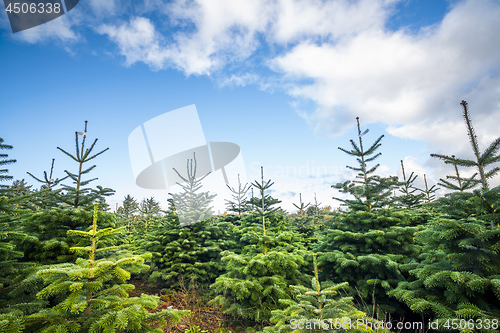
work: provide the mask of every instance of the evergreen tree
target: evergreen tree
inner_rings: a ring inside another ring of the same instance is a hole
[[[55,159],[53,157],[50,172],[49,176],[45,170],[44,173],[44,178],[43,180],[36,177],[32,174],[28,172],[27,173],[33,178],[38,181],[42,183],[42,188],[48,188],[50,191],[62,181],[69,177],[69,176],[64,177],[60,179],[59,178],[53,179],[53,171]]]
[[[451,164],[466,167],[476,167],[480,177],[480,181],[483,191],[487,191],[489,187],[487,181],[494,176],[500,171],[500,167],[496,167],[489,171],[486,171],[485,168],[492,164],[500,161],[500,155],[495,155],[500,148],[500,137],[493,141],[487,149],[481,154],[477,141],[477,137],[473,128],[468,111],[468,104],[466,101],[462,100],[461,104],[465,113],[463,113],[467,127],[467,132],[475,156],[475,160],[470,160],[455,158],[454,156],[450,156],[439,154],[431,154],[431,156],[441,159],[447,164]]]
[[[151,198],[147,198],[143,199],[140,205],[139,210],[141,215],[146,218],[150,218],[157,217],[160,215],[161,211],[160,203],[153,198],[155,197],[149,197]]]
[[[426,195],[422,193],[418,194],[414,194],[418,189],[413,186],[413,184],[418,176],[419,175],[414,175],[414,172],[411,173],[407,180],[403,162],[401,159],[401,165],[403,178],[403,182],[402,186],[399,190],[402,194],[401,196],[397,197],[397,201],[405,208],[411,208],[420,206],[425,196]]]
[[[408,315],[408,310],[404,304],[387,295],[387,292],[396,287],[400,281],[405,281],[410,276],[400,269],[399,265],[415,261],[419,253],[420,248],[414,239],[415,232],[432,217],[432,213],[425,210],[401,210],[379,209],[371,212],[365,211],[358,211],[340,212],[333,217],[330,227],[315,250],[322,253],[319,259],[322,278],[338,283],[349,282],[348,292],[360,304],[371,304],[370,309],[364,309],[372,316],[377,318],[384,317],[383,312],[402,315]]]
[[[18,224],[18,229],[28,235],[33,236],[17,243],[17,250],[24,252],[24,261],[32,261],[41,264],[48,264],[72,262],[76,259],[76,255],[70,251],[70,247],[80,246],[81,240],[68,236],[67,230],[86,230],[91,226],[89,221],[92,221],[92,212],[88,210],[65,207],[54,207],[49,209],[41,209],[20,220]],[[101,224],[105,227],[115,227],[115,214],[102,212],[100,215]]]
[[[246,184],[242,187],[241,181],[238,173],[238,189],[235,189],[227,185],[232,194],[233,201],[226,200],[226,204],[228,208],[228,211],[236,213],[239,215],[248,211],[248,200],[246,197],[248,192],[250,188],[250,185]]]
[[[14,159],[6,159],[8,158],[8,154],[0,154],[0,167],[2,167],[9,164],[15,163],[17,161]],[[8,171],[8,169],[0,169],[0,182],[4,182],[5,181],[10,180],[14,177],[13,176],[7,175]],[[10,150],[14,147],[13,146],[5,144],[4,143],[4,139],[0,138],[0,150]],[[0,184],[0,195],[4,195],[9,187],[9,186],[4,184]]]
[[[352,140],[350,140],[353,149],[349,151],[340,147],[338,149],[348,154],[356,157],[360,166],[359,168],[348,166],[346,168],[359,172],[355,180],[336,184],[331,187],[336,188],[342,193],[348,193],[354,196],[356,200],[333,198],[333,199],[341,201],[352,210],[365,210],[371,213],[372,209],[384,207],[393,201],[389,198],[391,195],[391,190],[394,186],[399,184],[396,177],[391,177],[383,178],[373,174],[379,166],[378,164],[368,169],[366,163],[373,161],[382,154],[378,153],[371,157],[381,145],[381,141],[384,135],[380,136],[372,145],[369,149],[365,151],[363,145],[362,136],[368,133],[368,129],[361,133],[359,121],[359,117],[356,116],[358,132],[359,146]]]
[[[318,204],[316,196],[316,194],[315,192],[314,201],[315,203],[307,209],[307,215],[316,215],[316,217],[319,217],[320,211],[321,213],[321,209],[320,207],[321,203]]]
[[[72,173],[66,170],[65,171],[68,177],[73,181],[74,187],[67,185],[61,185],[65,188],[66,193],[59,197],[61,201],[75,208],[88,206],[90,207],[95,200],[114,194],[113,190],[99,186],[97,186],[97,190],[84,187],[98,178],[83,180],[82,177],[94,169],[97,165],[94,165],[84,170],[84,164],[88,162],[108,150],[110,148],[107,148],[93,155],[91,153],[99,139],[95,139],[90,148],[85,148],[85,143],[87,132],[87,121],[85,121],[85,132],[75,132],[76,152],[74,156],[58,146],[57,148],[78,163],[79,168],[77,173]],[[83,136],[81,148],[79,142],[79,135]]]
[[[462,178],[459,173],[457,165],[457,161],[454,161],[456,155],[452,155],[451,158],[454,160],[450,163],[454,165],[455,172],[455,176],[446,175],[447,180],[440,178],[441,183],[437,184],[449,190],[463,192],[469,189],[476,187],[481,181],[477,179],[475,179],[478,173],[474,173],[471,177],[467,178]],[[456,181],[456,184],[452,183]],[[433,156],[433,154],[430,155]]]
[[[424,178],[425,190],[423,189],[417,189],[420,191],[425,195],[424,198],[427,203],[431,202],[435,200],[435,194],[434,194],[439,188],[436,187],[436,185],[431,186],[429,189],[426,177],[426,174],[424,174]]]
[[[124,199],[122,203],[122,206],[117,209],[117,214],[118,214],[126,219],[130,219],[133,215],[139,211],[139,205],[136,199],[135,199],[129,195],[127,195]]]
[[[423,246],[421,261],[402,266],[416,277],[414,281],[402,282],[391,294],[408,304],[413,311],[439,320],[441,330],[447,327],[447,319],[456,318],[466,320],[489,322],[489,327],[466,326],[464,332],[493,332],[499,330],[490,324],[500,317],[500,264],[498,260],[498,253],[500,241],[500,228],[496,227],[500,221],[500,188],[489,189],[488,182],[498,171],[498,167],[488,171],[483,170],[487,166],[500,160],[495,154],[500,147],[500,138],[496,139],[483,154],[479,154],[476,137],[469,118],[466,101],[462,101],[468,134],[476,160],[467,160],[435,154],[431,155],[443,159],[446,163],[455,165],[456,177],[446,177],[458,183],[458,185],[442,180],[443,186],[455,191],[432,203],[439,215],[428,224],[425,229],[416,234],[416,238]],[[473,176],[465,180],[459,176],[457,165],[467,167],[476,166],[481,180],[477,183]],[[469,192],[465,191],[479,184],[481,188]]]
[[[206,220],[187,226],[181,226],[176,215],[168,215],[154,225],[145,237],[144,249],[152,254],[152,272],[150,276],[151,281],[170,286],[179,286],[179,282],[193,279],[202,285],[206,286],[214,282],[217,276],[223,272],[223,266],[220,261],[222,251],[235,249],[236,245],[233,234],[233,224],[226,222],[216,222],[212,220]]]
[[[298,212],[297,214],[302,217],[304,217],[306,214],[306,210],[310,205],[310,203],[304,204],[306,203],[302,202],[301,193],[299,193],[299,205],[293,204],[298,210]]]
[[[89,253],[89,259],[79,258],[75,264],[62,264],[38,271],[37,275],[43,278],[48,285],[36,295],[40,298],[48,298],[52,296],[59,296],[61,301],[51,307],[28,316],[24,320],[28,330],[43,332],[120,332],[124,330],[130,332],[163,332],[159,329],[155,329],[150,325],[156,322],[163,323],[165,318],[177,320],[188,312],[173,309],[163,310],[152,314],[147,310],[157,308],[159,297],[143,294],[139,297],[129,297],[128,292],[135,286],[122,283],[130,278],[130,271],[136,272],[149,267],[144,264],[144,257],[136,256],[121,259],[115,262],[111,261],[106,258],[97,259],[98,253],[104,253],[113,249],[114,247],[99,248],[98,246],[105,238],[115,234],[119,234],[123,229],[97,229],[97,205],[95,203],[93,225],[91,231],[71,230],[67,232],[72,235],[83,237],[91,241],[91,246],[73,247],[72,251],[79,253]]]
[[[319,278],[316,254],[313,254],[314,266],[314,276],[311,280],[311,288],[306,287],[301,285],[291,286],[295,292],[297,300],[291,299],[280,299],[280,302],[287,306],[285,310],[274,310],[270,321],[276,326],[265,328],[265,332],[297,332],[301,331],[316,332],[330,331],[335,329],[339,331],[344,329],[350,332],[369,332],[376,321],[366,317],[366,314],[356,309],[352,303],[352,297],[338,297],[339,291],[343,289],[349,284],[345,283],[333,284],[330,282],[320,283]],[[354,326],[356,329],[349,329]]]
[[[213,199],[216,195],[210,195],[209,192],[199,192],[202,187],[201,181],[210,174],[209,173],[198,179],[196,179],[196,170],[197,166],[195,154],[193,152],[193,159],[188,159],[187,164],[187,177],[182,176],[174,167],[174,170],[177,174],[185,183],[183,184],[177,183],[183,190],[183,192],[175,194],[170,193],[174,202],[179,220],[182,226],[186,226],[211,218],[214,213],[210,205]]]
[[[273,184],[270,180],[264,182],[263,169],[261,167],[261,182],[255,181],[252,185],[260,191],[260,206],[256,206],[256,212],[242,217],[240,229],[241,237],[239,243],[246,244],[241,251],[241,254],[229,251],[223,251],[222,258],[226,273],[218,277],[211,287],[218,295],[212,302],[220,305],[225,313],[261,322],[270,320],[271,311],[284,307],[278,300],[291,298],[293,293],[289,286],[303,283],[305,279],[304,269],[306,265],[304,258],[307,254],[304,246],[295,234],[286,229],[284,215],[280,214],[278,208],[272,207],[275,200],[265,193]]]

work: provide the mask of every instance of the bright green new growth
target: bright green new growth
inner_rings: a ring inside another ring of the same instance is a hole
[[[158,304],[158,297],[144,294],[139,297],[129,297],[128,292],[135,286],[121,283],[130,278],[130,272],[138,272],[149,267],[143,263],[146,255],[123,258],[115,262],[109,260],[105,258],[96,260],[96,256],[109,251],[117,247],[98,248],[99,243],[107,237],[118,234],[123,231],[125,227],[115,229],[109,228],[97,230],[97,212],[98,204],[94,204],[94,214],[93,225],[91,231],[69,230],[69,234],[86,238],[91,241],[91,245],[86,247],[73,247],[72,251],[89,253],[89,259],[78,258],[75,265],[68,263],[56,265],[50,268],[41,270],[36,274],[43,278],[48,285],[37,294],[38,298],[46,299],[51,298],[59,301],[56,305],[28,316],[24,320],[28,329],[34,330],[38,332],[116,332],[124,330],[128,332],[163,332],[150,326],[156,322],[163,324],[166,317],[177,320],[189,312],[171,309],[149,314],[148,309],[155,309]]]
[[[342,297],[338,296],[339,292],[349,284],[347,282],[336,284],[330,282],[322,283],[319,282],[317,262],[316,258],[317,254],[313,254],[314,266],[314,276],[311,280],[311,289],[301,285],[289,286],[294,290],[297,301],[293,299],[281,299],[278,301],[288,307],[283,310],[276,310],[272,311],[272,316],[270,320],[275,326],[266,328],[264,332],[302,332],[306,330],[308,332],[319,332],[330,331],[331,328],[351,327],[350,323],[356,323],[360,319],[360,324],[354,326],[358,329],[347,331],[352,332],[369,332],[372,330],[365,324],[375,322],[375,320],[366,317],[366,314],[356,309],[352,303],[353,297]],[[297,328],[303,329],[293,329],[292,324]],[[361,324],[362,321],[365,325]]]

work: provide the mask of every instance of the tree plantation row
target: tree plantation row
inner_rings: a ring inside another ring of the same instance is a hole
[[[63,154],[75,161],[75,173],[67,171],[64,178],[55,178],[52,168],[41,177],[29,175],[43,184],[35,191],[22,180],[0,187],[0,332],[342,332],[389,332],[388,323],[420,322],[425,326],[405,330],[409,332],[424,331],[498,332],[500,315],[500,188],[489,185],[498,173],[500,137],[480,151],[466,102],[461,102],[466,129],[474,154],[473,160],[438,154],[431,155],[449,165],[451,175],[431,186],[419,189],[414,186],[417,175],[402,168],[403,179],[376,175],[383,135],[368,146],[363,141],[363,132],[357,117],[358,138],[350,141],[351,149],[338,148],[357,161],[358,166],[347,166],[358,173],[354,179],[331,186],[349,198],[337,198],[347,209],[332,210],[319,204],[303,202],[300,194],[296,214],[289,214],[279,207],[280,200],[268,194],[274,183],[262,173],[259,180],[230,189],[233,199],[227,202],[227,213],[215,216],[210,207],[212,196],[204,190],[196,176],[196,156],[186,162],[190,173],[185,177],[184,192],[170,198],[168,210],[163,211],[153,197],[139,202],[128,194],[115,213],[110,212],[105,199],[115,191],[101,186],[91,187],[89,175],[94,168],[86,163],[107,151],[93,152],[97,141],[86,147],[87,121],[84,132],[76,132],[76,150],[74,154],[58,147]],[[187,289],[195,290],[205,312],[221,314],[219,323],[192,320],[195,307],[168,306],[166,294],[177,295]],[[1,180],[12,180],[5,165],[16,162],[5,153],[13,147],[0,138]],[[162,296],[133,292],[138,280],[164,292]],[[460,176],[464,168],[474,168],[476,172],[470,177]],[[437,186],[449,190],[445,196],[436,199]]]

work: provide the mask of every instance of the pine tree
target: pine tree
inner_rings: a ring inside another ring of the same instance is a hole
[[[320,283],[319,278],[316,254],[313,254],[314,266],[314,276],[311,280],[311,288],[306,287],[301,285],[291,286],[294,291],[297,300],[291,299],[280,299],[280,302],[287,306],[284,310],[276,310],[272,311],[272,316],[270,320],[275,326],[265,328],[264,332],[300,332],[298,331],[318,332],[329,331],[335,329],[339,331],[343,329],[353,332],[369,332],[376,322],[375,320],[366,317],[366,314],[356,309],[352,303],[352,297],[342,297],[338,296],[339,292],[347,286],[347,282],[336,284],[329,282]],[[356,329],[349,329],[354,326]]]
[[[124,330],[131,332],[163,332],[159,329],[155,329],[150,325],[158,322],[163,325],[165,317],[177,320],[189,312],[172,309],[164,310],[152,314],[147,310],[157,308],[159,297],[143,294],[139,297],[129,297],[128,292],[135,286],[122,283],[130,278],[130,272],[136,272],[149,267],[144,264],[144,256],[135,256],[121,259],[115,262],[111,261],[106,258],[97,259],[97,255],[114,249],[114,247],[99,248],[98,245],[107,237],[121,233],[124,229],[97,229],[97,204],[95,204],[92,230],[88,231],[74,230],[67,231],[71,235],[83,237],[91,241],[91,246],[73,247],[72,251],[89,254],[89,259],[79,258],[75,264],[62,264],[38,271],[37,275],[43,278],[48,285],[36,295],[40,298],[48,298],[59,295],[60,301],[51,307],[25,317],[24,321],[28,329],[42,332],[120,332]]]
[[[83,165],[108,150],[110,148],[107,148],[91,156],[91,153],[99,139],[95,139],[90,148],[85,148],[85,142],[87,134],[87,121],[85,121],[85,128],[84,132],[75,132],[76,152],[74,156],[58,146],[57,148],[78,163],[79,168],[77,173],[72,173],[66,170],[65,171],[68,177],[73,181],[74,187],[67,185],[61,185],[65,188],[66,193],[59,197],[61,201],[75,208],[88,206],[89,208],[95,200],[114,194],[114,190],[97,186],[97,190],[84,187],[98,178],[83,180],[82,177],[94,169],[97,166],[95,165],[83,170]],[[81,148],[79,142],[79,135],[83,136]]]
[[[250,185],[246,184],[242,187],[239,174],[238,175],[238,189],[231,188],[228,184],[227,186],[231,192],[233,201],[229,200],[226,200],[226,204],[228,208],[228,211],[236,213],[239,215],[248,211],[248,200],[246,197],[248,192],[250,188]]]
[[[348,154],[356,157],[360,166],[359,168],[348,166],[346,168],[359,172],[355,180],[336,184],[331,187],[336,188],[342,193],[348,193],[354,196],[356,200],[333,198],[342,202],[349,207],[350,210],[365,210],[369,212],[373,209],[383,207],[391,203],[391,190],[394,186],[399,184],[396,177],[391,177],[383,178],[373,174],[380,165],[378,164],[368,169],[366,163],[373,161],[382,154],[378,153],[371,157],[381,145],[380,142],[385,135],[381,135],[368,150],[364,150],[362,138],[369,131],[368,129],[361,133],[359,121],[359,117],[356,116],[358,132],[359,146],[352,140],[350,140],[353,149],[349,151],[340,147],[337,148]]]
[[[183,190],[183,192],[175,194],[170,193],[174,202],[179,220],[182,226],[190,225],[211,218],[214,214],[210,205],[213,199],[216,195],[210,195],[209,192],[199,192],[202,187],[201,181],[210,174],[209,173],[198,179],[196,179],[196,171],[197,166],[195,153],[193,153],[193,159],[187,159],[187,177],[182,176],[174,167],[174,170],[177,174],[185,183],[183,184],[177,183]]]
[[[407,208],[411,208],[420,206],[426,194],[421,193],[419,194],[414,194],[418,189],[413,186],[413,184],[418,176],[419,175],[414,175],[414,172],[411,173],[407,180],[403,162],[401,159],[401,166],[403,178],[403,182],[402,187],[398,190],[403,194],[396,199],[403,207]]]

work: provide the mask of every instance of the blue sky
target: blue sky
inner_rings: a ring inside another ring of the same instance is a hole
[[[263,0],[259,1],[159,1],[82,0],[69,14],[43,25],[15,34],[11,32],[6,13],[0,13],[0,72],[4,81],[0,90],[0,137],[15,148],[8,154],[19,162],[9,167],[10,175],[38,186],[25,172],[41,176],[55,157],[55,177],[63,177],[65,169],[75,171],[76,165],[55,147],[74,152],[74,131],[83,131],[84,121],[88,120],[88,139],[99,138],[96,150],[110,147],[109,151],[92,161],[98,165],[91,175],[100,179],[92,184],[114,188],[117,194],[108,200],[113,207],[128,194],[140,199],[153,196],[164,205],[168,196],[166,191],[142,189],[135,184],[128,151],[128,136],[138,125],[169,111],[195,103],[207,142],[226,141],[240,145],[248,181],[258,179],[261,165],[265,167],[265,176],[275,182],[273,195],[282,200],[284,209],[292,211],[300,192],[305,201],[312,201],[315,192],[323,205],[339,206],[331,197],[339,195],[330,185],[353,177],[345,166],[357,163],[336,148],[350,148],[349,140],[357,137],[355,116],[360,116],[362,129],[369,128],[370,132],[363,137],[367,146],[384,133],[379,170],[382,175],[400,175],[400,160],[404,160],[407,171],[420,175],[416,185],[421,186],[424,172],[432,185],[452,171],[445,163],[429,158],[430,152],[472,157],[459,103],[463,99],[468,101],[481,150],[499,136],[500,112],[500,1],[455,1],[382,0],[350,1]]]

